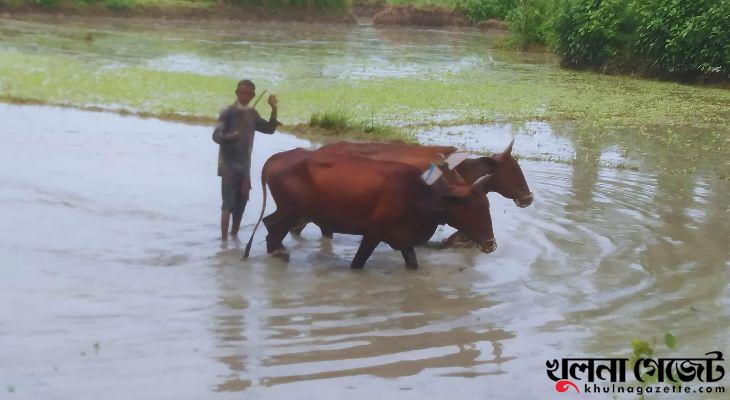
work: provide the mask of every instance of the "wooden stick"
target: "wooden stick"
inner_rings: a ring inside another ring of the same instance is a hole
[[[255,108],[257,104],[263,96],[267,91],[267,89],[265,89],[259,96],[253,105],[252,108]]]

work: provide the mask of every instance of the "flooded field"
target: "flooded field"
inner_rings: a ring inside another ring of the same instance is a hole
[[[373,121],[403,128],[503,123],[519,125],[535,121],[562,123],[566,121],[582,129],[573,132],[583,136],[641,141],[651,146],[661,143],[686,156],[695,148],[726,154],[730,151],[730,90],[559,69],[557,60],[545,52],[515,52],[496,48],[494,37],[475,29],[436,30],[407,28],[383,29],[360,25],[262,24],[233,21],[167,21],[32,17],[23,20],[0,18],[0,99],[82,107],[96,106],[109,110],[140,111],[163,117],[212,119],[226,103],[237,80],[247,77],[257,82],[259,93],[266,89],[279,95],[282,122],[291,125],[308,121],[313,113],[342,111],[359,120]]]
[[[536,201],[525,210],[494,194],[489,194],[498,250],[486,255],[475,249],[436,250],[436,244],[454,231],[441,226],[429,245],[417,249],[420,270],[406,271],[401,254],[381,244],[361,272],[348,269],[360,238],[341,234],[327,241],[310,225],[301,239],[286,238],[290,263],[267,257],[260,227],[250,260],[241,261],[242,242],[219,243],[220,186],[210,125],[191,125],[46,106],[0,105],[0,399],[266,399],[375,398],[532,399],[555,398],[555,384],[546,375],[545,361],[567,357],[629,357],[632,339],[655,340],[656,357],[698,357],[716,349],[728,355],[730,316],[730,90],[565,71],[546,53],[520,53],[494,48],[494,38],[476,30],[377,29],[373,27],[200,21],[196,23],[39,17],[18,20],[0,17],[0,93],[1,99],[146,112],[152,115],[214,119],[220,107],[230,102],[237,79],[254,78],[259,89],[280,94],[280,119],[290,125],[306,121],[313,112],[343,109],[352,115],[412,130],[420,142],[452,145],[482,153],[501,151],[511,139]],[[257,137],[252,173],[274,152],[319,145],[288,134]],[[262,205],[256,175],[241,237],[244,244]],[[675,350],[663,345],[666,332],[678,338]]]
[[[267,257],[260,230],[250,260],[241,261],[242,243],[221,244],[218,239],[219,181],[215,174],[216,148],[210,137],[211,128],[49,107],[0,105],[0,253],[0,398],[16,399],[226,399],[390,398],[531,399],[555,397],[554,384],[546,376],[545,361],[553,358],[628,356],[632,338],[658,338],[657,355],[694,357],[729,347],[730,183],[703,172],[688,173],[667,167],[657,153],[631,161],[640,171],[600,167],[599,158],[617,159],[620,155],[550,136],[565,129],[542,130],[544,142],[575,155],[574,164],[520,160],[536,200],[532,206],[519,210],[511,201],[490,194],[498,250],[486,255],[475,249],[436,250],[428,246],[417,249],[421,269],[407,272],[400,254],[381,244],[362,272],[348,270],[359,238],[339,234],[330,242],[309,226],[301,239],[285,239],[292,255],[289,264]],[[257,138],[252,171],[257,171],[272,152],[313,144],[283,133]],[[483,150],[501,150],[510,137],[498,126],[484,129]],[[260,209],[260,187],[255,183],[241,235],[246,237]],[[535,135],[519,132],[514,146],[518,155],[533,152]],[[660,341],[667,331],[677,337],[677,349],[669,350]],[[439,228],[433,242],[449,236],[451,228]]]

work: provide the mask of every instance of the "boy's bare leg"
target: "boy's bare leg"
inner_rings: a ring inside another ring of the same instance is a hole
[[[249,194],[251,186],[250,183],[250,179],[243,179],[241,183],[239,195],[240,199],[235,211],[233,214],[233,223],[231,231],[231,236],[237,237],[244,212],[249,198]]]
[[[227,241],[228,239],[228,231],[229,223],[231,212],[229,211],[222,211],[221,214],[221,240],[223,241]]]
[[[241,208],[241,209],[236,211],[233,215],[233,222],[231,230],[231,234],[233,237],[237,237],[242,219],[244,208],[245,210],[245,203]]]

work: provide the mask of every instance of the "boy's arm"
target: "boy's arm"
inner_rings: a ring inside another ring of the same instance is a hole
[[[276,96],[270,94],[268,102],[271,107],[271,112],[269,120],[267,121],[260,117],[257,111],[256,114],[256,121],[255,130],[267,134],[273,134],[280,123],[277,119],[278,110]]]
[[[276,120],[276,111],[273,109],[270,118],[268,121],[264,119],[257,114],[256,119],[256,125],[255,130],[262,133],[267,134],[272,134],[275,132],[276,128],[280,123]]]
[[[228,110],[226,109],[221,112],[219,116],[217,124],[212,135],[212,139],[215,143],[220,144],[224,142],[235,140],[237,136],[237,132],[227,133],[229,129],[228,125]]]

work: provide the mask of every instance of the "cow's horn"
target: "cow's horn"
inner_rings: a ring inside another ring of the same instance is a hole
[[[483,176],[476,181],[472,184],[472,188],[476,190],[480,191],[486,194],[489,190],[489,185],[491,181],[495,174],[488,174]]]
[[[513,138],[509,145],[508,146],[503,152],[504,155],[510,155],[512,151],[513,144],[515,139]]]

